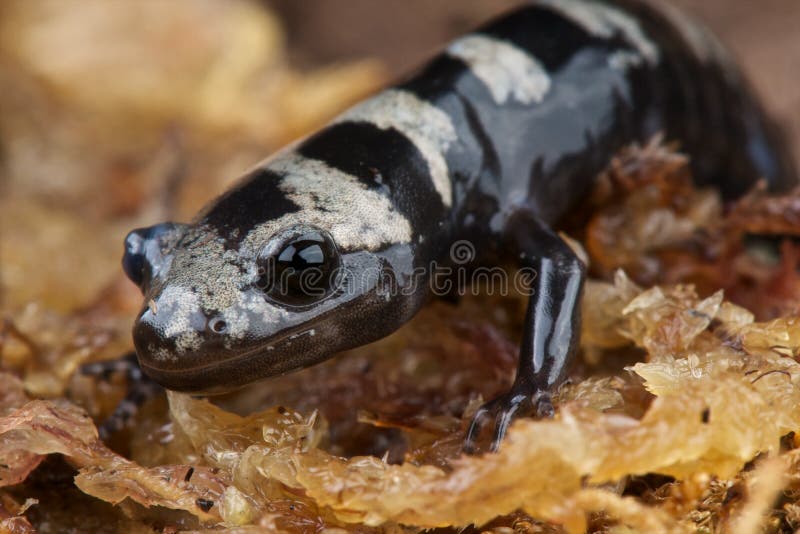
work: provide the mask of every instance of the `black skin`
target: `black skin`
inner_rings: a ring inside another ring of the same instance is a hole
[[[580,328],[579,305],[586,268],[553,229],[588,192],[595,178],[617,150],[631,143],[647,141],[658,133],[682,143],[699,185],[714,185],[727,200],[741,195],[763,177],[775,191],[786,190],[798,182],[782,140],[738,76],[724,61],[699,59],[670,21],[633,0],[619,0],[609,3],[632,15],[661,56],[657,62],[647,61],[621,31],[601,38],[548,7],[526,6],[482,28],[478,32],[508,41],[537,59],[547,71],[552,86],[540,103],[526,104],[512,99],[499,103],[464,61],[445,55],[438,56],[398,87],[446,112],[456,129],[459,140],[444,153],[453,189],[452,207],[447,208],[433,187],[423,154],[403,133],[364,122],[344,122],[325,128],[296,147],[297,153],[354,176],[391,199],[392,206],[410,222],[414,236],[409,242],[372,252],[340,248],[338,262],[358,266],[378,266],[401,285],[407,283],[412,268],[449,261],[450,244],[459,239],[470,240],[477,252],[474,265],[499,265],[512,261],[537,272],[526,316],[517,375],[511,390],[486,404],[477,413],[465,439],[465,450],[474,451],[479,433],[489,420],[495,422],[491,447],[496,451],[513,417],[525,414],[552,415],[551,394],[563,379],[576,352]],[[203,344],[191,354],[192,366],[179,357],[167,362],[154,356],[153,347],[173,351],[175,341],[165,334],[164,313],[157,317],[145,305],[133,331],[142,369],[168,388],[198,392],[218,392],[315,363],[345,349],[379,339],[403,325],[430,296],[428,284],[420,284],[412,295],[384,297],[377,285],[360,286],[358,297],[346,299],[334,291],[326,300],[312,302],[274,323],[259,323],[251,336],[225,345],[224,335],[208,325],[217,324],[221,310],[196,310]],[[145,292],[145,302],[158,304],[164,287],[169,285],[170,259],[185,248],[202,255],[205,237],[223,240],[226,249],[237,250],[241,239],[258,223],[299,211],[299,206],[282,195],[275,172],[260,170],[209,207],[192,225],[160,225],[129,235],[125,271]],[[642,59],[624,68],[614,67],[612,58],[621,51]],[[305,331],[314,327],[318,337],[287,343],[287,334]],[[244,273],[258,259],[245,253],[235,263]],[[258,285],[255,279],[239,288],[245,293]],[[265,248],[281,249],[286,243],[268,243]]]
[[[555,87],[565,85],[581,94],[583,105],[571,110],[548,98],[533,108],[519,105],[493,106],[482,84],[457,60],[440,56],[404,86],[439,105],[458,121],[459,131],[472,133],[476,149],[467,155],[454,153],[447,158],[459,192],[456,227],[477,246],[479,264],[493,264],[525,255],[520,267],[532,267],[539,275],[527,311],[516,379],[510,391],[484,405],[476,415],[465,440],[465,450],[474,451],[478,435],[487,421],[495,421],[491,449],[496,450],[512,418],[523,414],[552,415],[550,395],[563,379],[578,347],[580,318],[579,303],[586,268],[553,230],[564,215],[590,190],[594,179],[615,152],[628,143],[646,141],[659,132],[680,142],[690,159],[698,185],[715,185],[728,200],[744,194],[762,176],[773,190],[787,190],[798,180],[784,143],[737,74],[721,64],[701,62],[684,43],[678,31],[661,16],[636,2],[611,2],[634,13],[649,36],[659,45],[662,60],[657,66],[645,65],[628,70],[624,76],[608,67],[588,74],[586,69],[569,66],[579,54],[592,53],[601,58],[630,47],[619,35],[606,40],[588,35],[579,26],[543,8],[525,8],[478,31],[506,39],[527,50],[547,67]],[[554,326],[562,321],[570,325],[557,335]],[[511,140],[526,138],[523,151]],[[515,190],[527,191],[524,200],[512,195]],[[558,46],[552,46],[552,35],[558,35]]]
[[[580,300],[585,278],[585,266],[565,242],[528,212],[516,212],[508,222],[507,231],[508,246],[524,255],[521,264],[536,273],[532,295],[529,301],[524,321],[526,326],[520,348],[518,368],[515,381],[509,391],[482,406],[475,415],[466,436],[465,447],[466,452],[474,452],[479,433],[487,420],[494,419],[495,424],[491,449],[496,450],[514,416],[534,413],[539,417],[551,417],[554,412],[550,393],[562,382],[576,350],[580,333]]]

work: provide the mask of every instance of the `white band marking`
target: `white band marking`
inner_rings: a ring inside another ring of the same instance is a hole
[[[444,155],[448,148],[457,138],[455,128],[449,116],[444,111],[406,91],[395,89],[388,89],[357,105],[338,117],[334,122],[368,122],[381,129],[395,129],[408,138],[422,154],[427,163],[434,187],[440,196],[444,205],[448,207],[452,206],[452,186],[446,161]]]
[[[634,46],[647,62],[654,64],[659,61],[660,56],[658,47],[648,37],[642,29],[638,21],[631,15],[604,3],[587,0],[536,0],[539,5],[551,7],[578,24],[595,37],[610,38],[619,31],[629,43]]]
[[[412,229],[409,221],[399,212],[394,209],[389,198],[378,192],[370,189],[358,178],[334,168],[319,160],[304,157],[292,152],[280,154],[269,162],[267,168],[281,175],[279,189],[285,193],[286,197],[299,206],[300,210],[260,224],[248,233],[243,245],[254,249],[263,245],[277,231],[296,225],[308,225],[326,229],[340,247],[347,249],[376,250],[387,244],[411,242]]]
[[[454,41],[447,49],[447,54],[463,61],[468,64],[472,71],[490,91],[496,104],[504,104],[511,97],[524,104],[539,103],[550,89],[551,81],[544,67],[529,54],[508,42],[485,35],[473,34]]]

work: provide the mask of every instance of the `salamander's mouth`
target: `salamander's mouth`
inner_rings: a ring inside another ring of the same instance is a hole
[[[279,375],[311,365],[327,357],[327,353],[321,349],[325,344],[316,339],[316,330],[307,328],[298,328],[257,344],[252,348],[241,350],[229,350],[211,346],[201,348],[172,360],[156,360],[150,356],[148,351],[137,348],[139,363],[143,371],[151,378],[168,389],[179,391],[211,395],[226,393],[263,378]],[[187,359],[199,362],[195,365],[185,365]]]

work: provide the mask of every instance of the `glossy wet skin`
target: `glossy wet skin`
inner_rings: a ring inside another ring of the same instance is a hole
[[[485,423],[493,418],[495,449],[514,416],[533,413],[544,417],[554,412],[549,393],[564,379],[578,346],[584,266],[554,227],[581,199],[616,151],[630,144],[646,142],[657,132],[681,142],[700,184],[716,186],[728,199],[744,193],[762,176],[778,191],[798,183],[783,144],[718,47],[700,29],[684,27],[632,0],[540,0],[455,41],[408,80],[355,106],[322,130],[261,165],[199,215],[191,225],[161,225],[132,233],[127,240],[125,271],[142,289],[146,301],[134,327],[134,341],[142,368],[166,388],[216,393],[318,362],[342,350],[381,338],[403,325],[432,294],[426,280],[433,262],[446,266],[455,240],[469,241],[477,256],[468,267],[511,263],[538,273],[524,321],[517,375],[512,389],[479,409],[464,444],[470,450]],[[298,292],[296,280],[282,293],[271,290],[269,264],[279,270],[320,267],[321,274],[306,292]]]
[[[266,376],[272,376],[315,363],[333,352],[356,346],[386,335],[379,328],[366,329],[357,324],[365,314],[393,317],[404,308],[400,291],[387,298],[385,280],[406,280],[403,247],[394,247],[380,254],[361,251],[342,253],[325,230],[303,225],[285,228],[253,250],[225,250],[225,240],[204,225],[164,225],[132,231],[126,240],[126,251],[123,262],[127,274],[144,292],[144,305],[134,325],[133,337],[141,365],[145,372],[169,389],[208,393],[221,393]],[[359,335],[342,335],[342,331],[363,333]]]

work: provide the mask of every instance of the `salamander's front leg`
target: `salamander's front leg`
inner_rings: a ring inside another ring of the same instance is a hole
[[[111,360],[87,363],[81,367],[81,374],[98,377],[102,380],[109,380],[112,374],[121,373],[125,375],[128,381],[128,390],[124,398],[120,401],[111,415],[98,426],[98,433],[101,440],[106,441],[114,434],[126,427],[137,413],[143,404],[163,391],[163,388],[141,371],[135,352],[131,352],[116,360]]]
[[[529,215],[513,217],[509,227],[510,245],[518,250],[523,267],[531,270],[535,277],[525,319],[525,326],[516,378],[510,391],[482,406],[475,415],[466,437],[464,448],[467,452],[474,452],[476,440],[486,422],[494,419],[494,431],[491,449],[495,452],[514,416],[534,414],[539,417],[550,417],[554,411],[551,399],[551,391],[562,381],[578,345],[580,330],[580,301],[585,275],[585,267],[568,245],[553,232]]]

